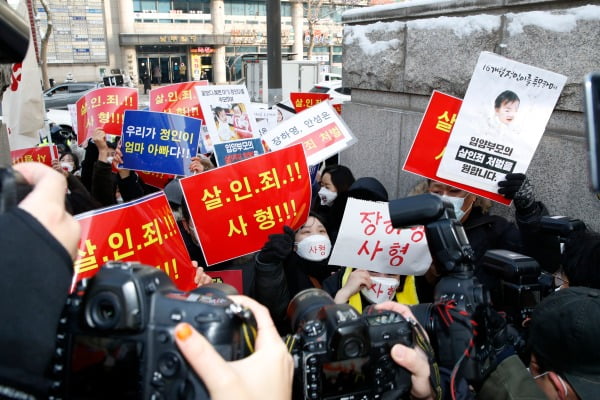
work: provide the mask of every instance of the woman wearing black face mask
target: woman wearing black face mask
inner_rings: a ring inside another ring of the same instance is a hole
[[[321,282],[339,268],[327,265],[332,246],[322,217],[312,212],[303,226],[295,232],[289,227],[284,227],[284,233],[270,235],[268,240],[255,258],[255,267],[254,296],[258,301],[269,308],[272,317],[281,334],[289,333],[290,329],[289,323],[286,319],[286,311],[289,301],[299,292],[308,288],[321,287]]]

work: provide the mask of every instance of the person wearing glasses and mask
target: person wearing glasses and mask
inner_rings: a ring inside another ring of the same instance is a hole
[[[480,267],[483,256],[487,250],[498,249],[508,250],[533,257],[544,267],[545,263],[543,259],[543,249],[546,244],[543,238],[537,235],[539,228],[536,222],[544,215],[549,215],[546,207],[534,198],[533,187],[524,174],[515,173],[507,175],[503,181],[499,182],[498,193],[513,201],[515,208],[515,217],[516,223],[512,222],[501,216],[490,214],[491,201],[447,184],[429,179],[421,183],[414,188],[410,195],[430,193],[440,196],[442,200],[452,205],[456,218],[463,226],[474,253],[475,272],[480,281],[490,289],[498,283],[496,278],[491,276]],[[419,302],[433,301],[433,289],[441,276],[437,268],[433,265],[424,276],[417,277],[417,289]]]

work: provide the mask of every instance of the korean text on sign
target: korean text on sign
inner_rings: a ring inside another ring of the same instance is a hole
[[[76,102],[77,124],[77,129],[78,143],[83,144],[87,139],[91,137],[96,128],[102,128],[108,134],[117,135],[121,135],[122,128],[125,110],[137,110],[138,106],[138,89],[121,87],[106,87],[96,89],[91,91],[86,94]]]
[[[180,290],[192,290],[195,286],[193,277],[195,272],[171,209],[163,192],[157,192],[132,202],[75,216],[82,228],[82,233],[75,265],[75,272],[72,289],[79,280],[93,276],[104,263],[114,260],[135,261],[162,269],[173,281]]]
[[[284,121],[268,132],[262,138],[265,144],[270,150],[275,150],[299,143],[303,143],[307,156],[308,165],[314,165],[343,150],[355,143],[356,139],[334,109],[326,102],[322,102],[299,113]]]
[[[457,182],[439,177],[437,171],[462,103],[461,99],[434,90],[403,168],[406,171],[414,173],[430,179],[445,183],[504,204],[510,204],[510,201],[497,193],[493,193]],[[485,149],[489,152],[493,152],[499,156],[512,154],[512,149],[507,148],[489,141],[472,137],[470,145]],[[482,168],[478,166],[473,166],[472,173],[481,173]],[[501,166],[510,168],[508,164]]]
[[[196,155],[198,143],[200,139],[201,120],[180,115],[157,112],[141,111],[125,111],[125,121],[123,126],[122,141],[123,166],[128,169],[177,175],[185,175],[189,170],[189,165],[192,157]]]
[[[366,201],[349,198],[338,236],[329,263],[333,265],[346,265],[362,269],[390,274],[413,275],[421,275],[426,272],[432,261],[427,244],[423,226],[400,229],[393,227],[389,215],[388,203]]]
[[[282,232],[284,224],[294,228],[301,226],[306,220],[310,206],[311,187],[306,160],[301,144],[280,150],[268,153],[189,177],[180,180],[184,196],[200,239],[200,243],[209,265],[217,263],[259,250],[264,244],[269,234]]]

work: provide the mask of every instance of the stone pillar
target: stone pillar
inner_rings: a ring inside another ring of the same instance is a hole
[[[128,75],[131,79],[134,87],[137,87],[140,77],[138,76],[137,59],[137,54],[135,46],[128,46],[126,47],[121,47],[121,56],[123,73]],[[135,33],[134,24],[134,20],[133,1],[119,1],[119,29],[121,33]]]
[[[224,45],[215,45],[215,51],[212,56],[213,72],[213,79],[216,84],[226,84],[226,72],[225,63],[226,49]],[[224,0],[211,0],[211,16],[213,28],[213,35],[224,35],[224,21],[225,17],[224,8]]]
[[[292,52],[295,53],[294,60],[302,60],[304,55],[304,46],[303,41],[304,31],[303,27],[304,17],[304,13],[302,1],[297,0],[293,0],[291,3],[292,25],[294,33]]]

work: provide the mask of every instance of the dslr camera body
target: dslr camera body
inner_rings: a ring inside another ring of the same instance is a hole
[[[206,387],[179,352],[173,339],[173,329],[179,322],[187,322],[200,331],[226,360],[236,360],[249,355],[253,349],[256,325],[251,312],[227,298],[235,289],[226,285],[209,285],[190,292],[179,292],[165,273],[158,269],[134,262],[107,262],[84,288],[69,297],[59,331],[57,351],[58,359],[54,371],[57,375],[56,398],[85,399],[209,399]]]
[[[304,290],[296,295],[289,304],[287,313],[295,333],[290,339],[294,343],[288,343],[295,362],[293,399],[322,399],[326,400],[339,399],[397,399],[409,391],[411,387],[410,373],[395,363],[390,356],[391,347],[399,342],[407,346],[413,346],[413,325],[400,314],[390,311],[377,310],[371,306],[366,307],[362,315],[349,304],[336,304],[326,291],[312,288]]]
[[[411,310],[419,322],[426,330],[434,348],[439,366],[450,370],[457,369],[457,375],[476,385],[484,380],[495,367],[495,351],[491,337],[496,326],[488,321],[487,317],[494,314],[491,305],[490,295],[475,275],[474,254],[463,227],[456,218],[451,204],[444,202],[439,196],[431,194],[423,194],[389,202],[390,216],[393,228],[402,228],[414,225],[424,225],[430,252],[441,277],[434,290],[434,303],[427,303],[411,306]],[[474,334],[476,323],[477,335]]]

